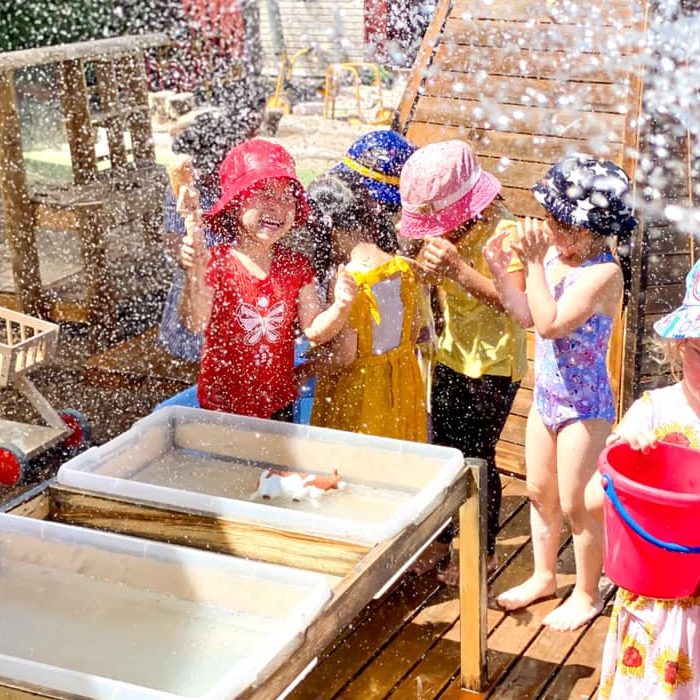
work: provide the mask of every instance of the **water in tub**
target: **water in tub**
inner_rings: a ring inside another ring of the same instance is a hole
[[[85,575],[82,566],[48,566],[38,557],[3,558],[0,562],[0,616],[3,632],[0,636],[0,654],[31,660],[70,670],[185,696],[203,695],[238,662],[263,651],[264,637],[268,638],[281,618],[236,612],[227,607],[202,603]],[[240,587],[246,585],[260,590],[258,581],[239,577],[235,583],[238,598],[245,593]]]
[[[244,501],[253,501],[299,511],[321,513],[327,516],[367,523],[380,523],[414,496],[416,491],[392,485],[390,489],[380,485],[350,481],[341,489],[332,489],[317,497],[305,497],[298,500],[282,497],[265,500],[256,494],[261,473],[268,467],[287,468],[287,466],[222,455],[225,449],[214,441],[215,434],[209,425],[208,450],[172,447],[146,462],[144,466],[130,476],[131,480],[151,484]],[[184,436],[184,429],[202,430],[200,426],[186,426],[180,428],[180,435]],[[193,439],[190,444],[198,443]]]

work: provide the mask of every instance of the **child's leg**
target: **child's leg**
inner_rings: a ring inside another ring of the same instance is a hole
[[[596,470],[588,483],[585,490],[585,507],[601,524],[603,521],[603,510],[605,494],[601,482],[600,474]]]
[[[506,610],[515,610],[525,607],[538,599],[554,594],[556,590],[556,564],[562,521],[557,484],[556,455],[556,435],[547,429],[533,404],[529,412],[526,431],[525,448],[528,496],[531,502],[530,511],[534,564],[533,575],[523,583],[501,594],[498,598],[498,604]]]
[[[562,511],[571,528],[576,568],[576,582],[572,594],[561,606],[546,617],[543,623],[559,630],[576,629],[598,614],[602,608],[598,585],[602,569],[602,524],[598,517],[585,507],[585,491],[596,467],[596,462],[610,431],[610,424],[599,419],[572,423],[561,429],[557,437],[557,466],[560,500]]]

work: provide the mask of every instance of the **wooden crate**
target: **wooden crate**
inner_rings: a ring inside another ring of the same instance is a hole
[[[2,307],[0,307],[0,386],[5,387],[13,383],[15,379],[31,369],[46,363],[53,356],[57,342],[59,329],[58,325]]]

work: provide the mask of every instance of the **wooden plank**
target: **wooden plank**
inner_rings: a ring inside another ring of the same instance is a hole
[[[28,314],[40,316],[45,314],[46,308],[42,293],[33,217],[28,192],[26,174],[22,150],[20,121],[18,116],[13,78],[10,71],[0,72],[0,191],[2,195],[5,237],[10,250],[14,286],[18,296],[21,310]]]
[[[569,631],[559,631],[544,627],[533,644],[528,647],[527,651],[500,680],[494,694],[501,700],[532,700],[540,697],[542,693],[578,642],[585,634],[591,623],[580,629]],[[608,580],[602,592],[603,598],[607,602],[614,592],[614,587]]]
[[[122,96],[126,106],[130,108],[141,107],[148,108],[148,96],[143,54],[135,52],[118,59],[117,63],[122,89]],[[150,114],[148,110],[130,109],[127,116],[126,123],[131,135],[133,157],[137,166],[143,160],[147,164],[155,161],[155,153],[150,121]]]
[[[512,47],[508,49],[440,44],[436,50],[433,64],[436,70],[459,72],[464,74],[466,78],[474,80],[477,75],[522,77],[555,80],[567,80],[588,83],[618,84],[626,81],[624,66],[619,62],[613,66],[591,56],[581,56],[574,52],[551,52],[519,50]]]
[[[494,688],[510,669],[528,649],[542,631],[541,623],[545,616],[561,603],[573,587],[574,573],[558,574],[558,597],[530,605],[527,609],[506,615],[501,612],[502,621],[488,637],[488,662],[489,676],[488,681],[489,689],[481,696],[472,694],[466,697],[484,697],[488,696],[501,697],[498,693],[494,694]],[[440,700],[463,700],[464,694],[459,679],[455,679],[440,696]],[[573,570],[573,550],[570,539],[560,552],[558,569]],[[529,545],[522,553],[526,556],[517,558],[519,579],[522,580],[522,568],[529,569],[528,562],[533,554]],[[504,590],[513,584],[502,577],[498,582],[497,591]],[[495,589],[491,595],[498,595]]]
[[[600,668],[605,636],[610,624],[609,609],[607,613],[595,619],[593,623],[579,640],[563,666],[561,666],[548,687],[542,696],[542,700],[568,700],[572,698],[593,698],[600,678]]]
[[[485,101],[462,99],[448,99],[425,96],[418,101],[415,113],[416,120],[427,122],[469,126],[482,129],[494,129],[503,133],[526,134],[566,138],[570,135],[580,139],[603,140],[618,144],[622,141],[624,129],[624,116],[610,113],[595,113],[573,110],[553,110],[545,108],[507,105],[496,103],[489,104]]]
[[[4,512],[18,516],[34,518],[42,520],[48,519],[50,514],[50,500],[48,494],[47,482],[45,482],[23,493],[0,506],[0,512]]]
[[[379,610],[366,617],[359,625],[353,622],[354,632],[346,638],[340,646],[336,644],[334,648],[301,685],[290,694],[289,700],[317,700],[321,698],[334,696],[359,673],[362,669],[403,626],[413,620],[423,607],[430,604],[441,587],[437,582],[434,571],[423,576],[407,578],[399,588]]]
[[[685,283],[675,283],[662,286],[648,286],[645,291],[645,311],[651,314],[668,313],[672,311],[681,304],[685,293]]]
[[[508,473],[525,476],[525,466],[524,449],[522,444],[512,443],[505,440],[499,440],[496,447],[496,462],[499,469]]]
[[[452,8],[452,0],[439,0],[430,24],[424,35],[408,81],[396,114],[396,128],[405,133],[409,124],[413,119],[413,111],[419,89],[427,74],[434,59],[435,49],[440,38],[444,24]]]
[[[257,689],[251,689],[242,696],[245,700],[267,700],[280,694],[289,684],[337,635],[354,617],[383,585],[392,577],[397,568],[404,564],[461,505],[467,492],[467,473],[466,469],[448,490],[444,502],[421,523],[408,527],[406,531],[389,542],[376,546],[361,562],[333,591],[333,597],[327,606],[324,615],[317,618],[308,629],[303,647],[289,662],[277,670]]]
[[[685,279],[692,265],[689,253],[655,255],[649,258],[649,263],[650,267],[647,278],[647,287],[653,286],[658,287],[668,285],[681,284],[685,284]]]
[[[503,186],[501,190],[501,194],[504,198],[507,206],[513,214],[519,217],[529,216],[534,217],[542,217],[543,213],[543,209],[534,198],[531,190],[513,187]]]
[[[507,420],[501,435],[503,440],[504,439],[515,443],[524,444],[526,424],[526,418],[514,414],[510,414]]]
[[[512,21],[531,22],[555,22],[562,25],[571,24],[595,27],[600,26],[612,26],[619,29],[632,23],[641,11],[638,3],[634,1],[618,0],[595,0],[580,6],[567,3],[565,12],[552,15],[557,6],[549,0],[455,0],[452,14],[466,14],[477,19],[492,19],[497,20],[506,17]]]
[[[546,79],[492,75],[483,81],[474,80],[471,76],[459,71],[441,71],[425,79],[424,94],[435,97],[480,100],[522,106],[535,105],[550,109],[560,109],[562,105],[572,104],[582,111],[607,112],[624,114],[628,108],[629,86],[626,81],[613,84],[574,82],[564,79]]]
[[[61,82],[61,96],[67,137],[71,155],[74,184],[81,184],[94,180],[97,171],[94,139],[83,63],[79,60],[67,60],[62,63],[60,68]]]
[[[483,168],[494,175],[504,186],[526,190],[530,192],[533,185],[543,177],[550,166],[545,163],[536,163],[511,159],[507,157],[497,158],[479,155],[479,161]]]
[[[80,238],[80,247],[86,296],[87,314],[93,348],[108,344],[113,341],[117,328],[116,303],[117,299],[107,257],[105,225],[101,213],[90,208],[81,212],[81,224],[78,230]]]
[[[578,54],[602,54],[599,34],[582,28],[580,23],[569,24],[527,21],[515,21],[507,14],[497,19],[478,19],[466,13],[462,16],[452,13],[448,19],[443,32],[443,39],[446,43],[499,48],[511,48],[516,45],[539,51],[574,51]],[[636,52],[636,48],[621,41],[615,48],[617,54],[625,55]]]
[[[36,700],[41,699],[64,700],[90,700],[87,696],[83,696],[70,693],[61,693],[36,685],[25,684],[16,680],[0,677],[0,700]]]
[[[674,226],[648,225],[646,229],[647,244],[652,263],[655,263],[655,255],[684,253],[690,255],[691,245],[691,237],[689,234],[679,231]]]
[[[522,161],[553,164],[566,152],[577,151],[593,152],[600,157],[605,157],[617,162],[621,156],[622,150],[620,144],[604,143],[595,143],[575,138],[575,134],[570,134],[571,138],[515,133],[505,133],[464,125],[452,125],[437,123],[429,123],[416,120],[411,123],[406,136],[419,146],[439,141],[451,139],[459,139],[467,141],[472,145],[479,156],[489,156],[497,158],[505,157]]]
[[[119,54],[130,51],[163,45],[169,42],[167,35],[158,33],[125,36],[107,39],[95,40],[52,46],[0,53],[0,71],[12,70],[24,67],[43,65],[70,60],[78,60],[96,58]]]
[[[367,548],[353,543],[327,540],[309,535],[231,520],[196,511],[178,510],[137,501],[127,501],[53,485],[50,491],[52,517],[57,521],[210,550],[242,557],[282,564],[337,575],[345,575],[367,554]]]
[[[188,363],[171,356],[158,342],[158,329],[152,329],[144,333],[133,337],[99,354],[92,356],[86,363],[87,373],[86,382],[99,381],[105,375],[123,375],[127,377],[144,376],[152,376],[180,382],[184,385],[193,385],[197,380],[198,364]]]
[[[104,125],[106,129],[108,142],[110,163],[112,168],[120,168],[127,165],[127,156],[124,138],[124,120],[119,111],[119,92],[114,63],[110,60],[95,61],[95,68],[98,92],[100,99],[100,110],[102,114],[114,112]],[[101,115],[95,115],[97,119]]]
[[[477,466],[470,466],[471,480],[467,499],[462,505],[459,512],[459,580],[461,671],[461,682],[463,687],[471,691],[483,691],[487,681],[486,654],[486,604],[486,569],[484,553],[486,549],[487,476],[485,462]]]

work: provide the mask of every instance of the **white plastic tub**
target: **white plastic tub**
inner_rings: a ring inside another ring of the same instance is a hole
[[[309,572],[49,522],[0,514],[0,678],[30,683],[47,690],[102,700],[174,700],[182,698],[228,700],[256,681],[262,669],[299,644],[304,630],[331,595],[325,578]]]
[[[457,449],[435,446],[181,407],[166,407],[137,422],[131,429],[101,447],[93,448],[64,464],[58,472],[58,483],[71,487],[120,497],[206,512],[240,521],[265,524],[279,528],[371,545],[389,538],[422,517],[443,499],[445,492],[463,468],[463,457]],[[261,500],[254,496],[261,470],[270,466],[315,474],[331,474],[337,470],[347,484],[346,489],[329,491],[320,498],[295,502],[290,499]]]

